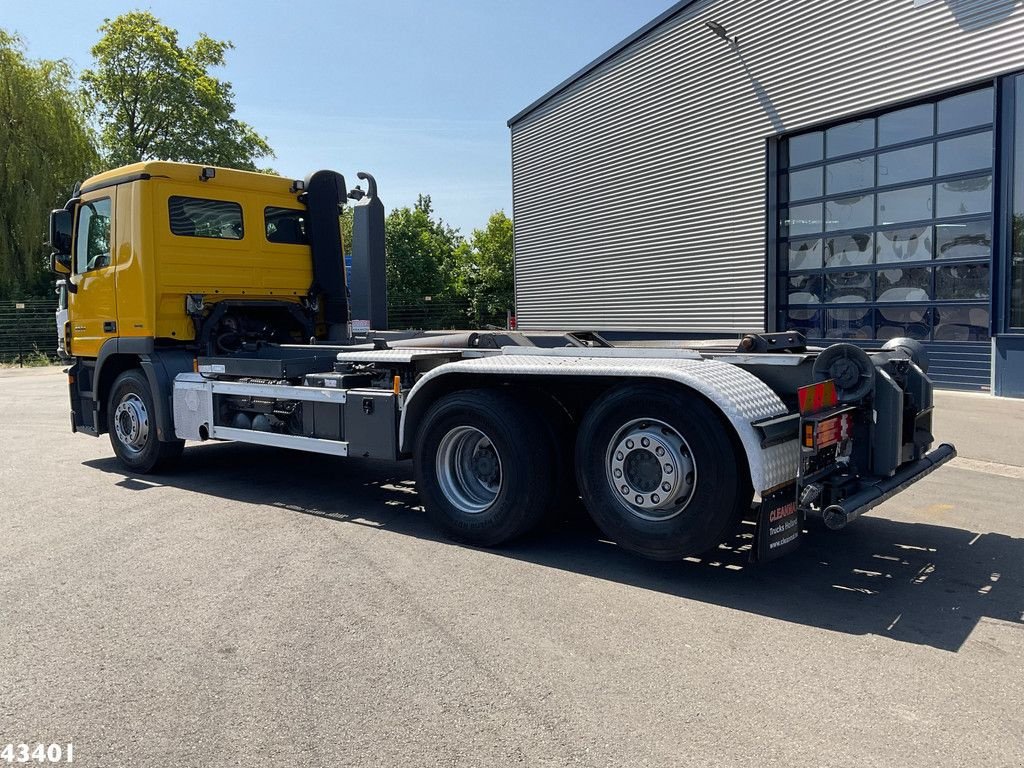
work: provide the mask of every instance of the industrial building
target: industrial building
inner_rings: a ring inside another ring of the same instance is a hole
[[[517,316],[521,329],[580,328],[648,333],[735,334],[753,330],[801,330],[813,343],[846,340],[872,347],[899,335],[925,341],[932,362],[930,374],[938,386],[1024,396],[1024,5],[1018,0],[796,0],[682,0],[511,118]]]

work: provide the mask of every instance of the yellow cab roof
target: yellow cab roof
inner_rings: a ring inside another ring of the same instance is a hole
[[[83,193],[98,188],[145,178],[164,178],[178,182],[214,184],[219,187],[232,187],[255,191],[283,194],[289,193],[293,180],[276,175],[240,170],[215,167],[216,174],[214,178],[206,182],[200,182],[200,173],[205,168],[213,166],[165,161],[143,161],[102,172],[85,180],[80,188]]]

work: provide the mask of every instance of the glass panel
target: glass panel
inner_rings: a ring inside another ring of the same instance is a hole
[[[825,273],[825,298],[827,303],[861,303],[871,301],[872,295],[872,272],[847,272]]]
[[[989,264],[961,264],[936,267],[936,274],[935,299],[941,299],[980,300],[989,299]]]
[[[82,273],[110,266],[112,253],[110,239],[111,202],[110,197],[82,203],[79,209],[75,263],[76,273]]]
[[[885,185],[901,183],[930,177],[933,173],[933,144],[928,144],[880,154],[878,158],[878,185]]]
[[[909,307],[887,306],[877,309],[878,325],[876,335],[876,339],[885,340],[898,337],[908,337],[921,340],[927,340],[930,336],[932,309],[927,307]]]
[[[932,218],[932,184],[878,193],[878,224],[888,224]]]
[[[1012,229],[1010,283],[1010,325],[1015,328],[1024,328],[1024,76],[1017,76],[1015,80],[1015,110],[1014,157],[1012,203]]]
[[[786,330],[800,331],[808,338],[821,338],[821,318],[823,311],[816,309],[788,309],[783,318],[783,324]]]
[[[796,171],[789,174],[788,187],[790,200],[798,200],[822,196],[822,168],[818,166],[804,170]]]
[[[845,308],[843,309],[832,309],[827,312],[826,325],[826,338],[872,339],[874,335],[873,326],[873,310],[866,308]]]
[[[879,270],[877,280],[878,302],[906,302],[927,301],[931,299],[930,278],[931,269],[926,267],[917,268],[887,269]]]
[[[946,99],[938,103],[938,129],[940,133],[945,133],[964,129],[993,122],[993,90],[991,87]]]
[[[171,196],[168,203],[171,233],[182,236],[237,240],[243,237],[242,209],[238,203],[227,201]]]
[[[989,308],[985,306],[969,307],[959,307],[937,306],[932,309],[934,320],[934,341],[986,341],[990,339],[989,328]]]
[[[866,233],[830,238],[826,240],[825,257],[825,266],[830,267],[840,267],[870,264],[872,260],[871,235]]]
[[[831,231],[846,229],[863,228],[872,226],[873,221],[874,195],[864,195],[828,200],[825,205],[825,216],[826,230]]]
[[[823,134],[819,131],[788,138],[789,166],[798,165],[821,160],[823,155]]]
[[[914,228],[884,231],[876,233],[876,263],[882,263],[932,259],[932,246],[931,227]]]
[[[788,246],[788,270],[794,270],[813,269],[822,267],[822,240],[811,240],[791,242]]]
[[[826,168],[826,184],[827,194],[833,194],[868,188],[874,186],[874,160],[873,156],[869,156],[837,163],[829,164]]]
[[[931,103],[903,109],[881,116],[878,120],[878,139],[879,147],[913,140],[933,135],[934,107]]]
[[[821,274],[809,274],[807,275],[791,275],[786,282],[786,290],[787,304],[819,304],[821,296]]]
[[[267,207],[264,209],[266,237],[269,242],[287,244],[308,244],[306,225],[306,211],[276,207]]]
[[[782,234],[796,236],[816,233],[822,231],[822,203],[812,204],[792,207],[788,209],[788,215],[783,211],[783,217],[780,221],[780,229]]]
[[[991,130],[985,132],[949,139],[938,143],[938,175],[943,175],[991,168],[993,160],[993,143]]]
[[[987,258],[991,256],[992,227],[991,221],[982,221],[959,223],[940,223],[936,225],[936,233],[937,259],[956,259]]]
[[[937,199],[936,216],[941,217],[958,216],[981,213],[987,213],[991,211],[991,175],[966,179],[960,179],[943,182],[937,185]]]
[[[835,157],[874,148],[874,137],[875,123],[874,119],[868,119],[846,123],[826,130],[826,138],[827,158]]]

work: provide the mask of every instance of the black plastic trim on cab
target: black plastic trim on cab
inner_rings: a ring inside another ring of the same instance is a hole
[[[173,380],[180,373],[192,371],[194,358],[191,352],[179,349],[155,350],[149,354],[140,356],[141,367],[149,382],[153,398],[158,441],[167,442],[175,441],[176,437],[173,421]]]
[[[84,194],[122,184],[142,180],[150,180],[151,174],[144,172],[137,172],[117,176],[105,181],[82,187],[79,191],[79,196]]]

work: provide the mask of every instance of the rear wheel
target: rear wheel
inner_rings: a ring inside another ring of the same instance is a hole
[[[555,488],[554,455],[549,433],[543,428],[536,412],[524,402],[506,393],[488,390],[469,390],[448,395],[433,405],[425,416],[417,437],[414,458],[417,485],[428,517],[451,538],[480,546],[496,546],[521,536],[536,526],[551,506]]]
[[[162,464],[181,456],[185,441],[177,440],[163,443],[157,439],[154,404],[148,380],[143,372],[137,369],[132,369],[121,374],[115,381],[111,389],[107,407],[107,429],[114,452],[125,467],[137,473],[149,473]]]
[[[581,424],[576,453],[576,470],[584,502],[598,526],[622,547],[654,559],[671,560],[699,554],[719,544],[727,536],[750,501],[749,482],[740,470],[745,465],[735,453],[727,429],[712,408],[697,396],[685,390],[646,384],[624,386],[608,393],[591,408]]]

